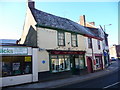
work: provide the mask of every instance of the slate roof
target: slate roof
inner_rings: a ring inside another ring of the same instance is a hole
[[[36,8],[31,8],[31,11],[38,25],[48,26],[51,27],[61,29],[68,31],[79,33],[95,37],[97,36],[95,33],[91,32],[92,31],[88,29],[90,28],[84,28],[86,27],[82,26],[79,24],[71,20],[57,16],[44,12],[40,10],[34,9]]]

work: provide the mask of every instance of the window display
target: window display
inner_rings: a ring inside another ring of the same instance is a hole
[[[56,55],[51,55],[51,71],[54,72],[59,72],[63,71],[70,70],[70,60],[69,56],[65,55],[67,56],[62,55],[58,55],[54,56]]]
[[[32,61],[31,56],[26,56],[30,59],[26,61],[25,56],[3,56],[2,59],[2,77],[11,76],[20,75],[27,74],[31,74],[32,72]]]
[[[51,55],[51,71],[54,72],[60,72],[70,70],[70,67],[72,67],[72,62],[70,65],[70,55]],[[76,55],[75,60],[75,68],[82,69],[84,69],[85,65],[84,56],[82,55]]]

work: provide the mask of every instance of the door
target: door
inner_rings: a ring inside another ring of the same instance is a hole
[[[79,70],[80,64],[78,55],[71,55],[71,68],[72,74],[79,74],[81,72]]]
[[[96,58],[96,69],[103,69],[103,66],[102,57],[98,56]]]
[[[87,64],[88,72],[91,73],[93,72],[92,61],[92,60],[89,56],[87,59]]]

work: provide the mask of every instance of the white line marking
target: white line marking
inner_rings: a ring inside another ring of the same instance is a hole
[[[103,88],[108,88],[117,84],[120,83],[120,82],[116,82],[116,83],[109,85]]]

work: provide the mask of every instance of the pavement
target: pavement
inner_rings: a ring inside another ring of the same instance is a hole
[[[118,66],[118,61],[112,61],[111,65],[106,68],[103,70],[92,73],[91,73],[84,75],[80,76],[82,75],[72,75],[71,77],[57,80],[43,82],[35,83],[26,84],[22,85],[15,86],[3,88],[3,89],[18,88],[59,88],[59,87],[75,83],[80,82],[81,82],[92,79],[104,76],[105,75],[109,74],[115,71],[117,71],[120,66],[119,64]],[[119,61],[120,63],[120,60]]]

